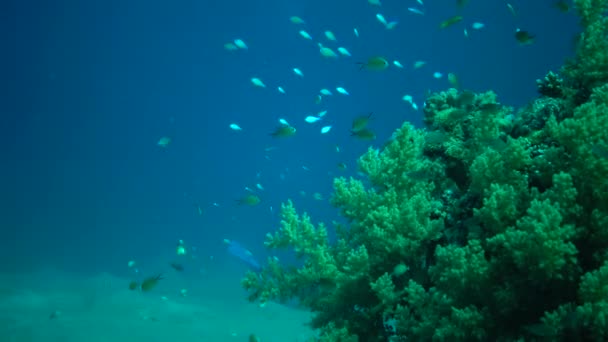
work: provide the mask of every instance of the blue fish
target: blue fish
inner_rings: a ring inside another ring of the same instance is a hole
[[[252,269],[256,271],[260,271],[261,267],[257,260],[253,256],[251,252],[245,248],[241,246],[238,242],[226,239],[224,241],[228,246],[228,252],[242,260],[249,265]]]

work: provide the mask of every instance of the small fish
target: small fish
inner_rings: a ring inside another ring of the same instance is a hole
[[[344,88],[342,87],[338,87],[337,86],[336,91],[339,93],[343,95],[350,95],[348,91]]]
[[[282,125],[278,127],[277,127],[274,132],[270,133],[271,136],[275,138],[290,137],[296,134],[296,128],[293,127],[288,125]]]
[[[290,126],[287,120],[283,118],[279,118],[279,123],[283,125]]]
[[[513,16],[517,16],[516,12],[513,6],[509,3],[506,4],[506,5],[509,11]]]
[[[373,56],[368,59],[367,62],[357,62],[356,64],[360,65],[360,70],[365,69],[370,70],[379,71],[387,69],[390,63],[383,57],[379,56]]]
[[[334,94],[329,90],[324,88],[320,90],[320,94],[326,96],[330,96]]]
[[[320,44],[319,43],[320,49],[319,51],[322,56],[328,58],[337,58],[338,56],[331,48],[325,47]]]
[[[278,85],[277,89],[280,93],[285,94],[285,91],[283,87],[279,86]]]
[[[301,18],[297,16],[292,16],[288,19],[294,24],[301,25],[301,24],[305,24],[305,21]]]
[[[381,6],[381,1],[379,0],[368,0],[368,3],[371,5],[377,6]]]
[[[328,30],[329,31],[325,31],[324,34],[327,39],[331,41],[336,41],[336,38],[333,32]]]
[[[350,57],[351,55],[351,54],[346,48],[342,47],[338,47],[337,49],[340,54],[344,56]]]
[[[248,340],[250,342],[261,342],[261,339],[254,334],[250,334]]]
[[[131,281],[129,284],[129,290],[133,291],[136,290],[139,286],[139,284],[135,281]]]
[[[366,128],[363,129],[355,132],[353,131],[351,131],[351,136],[353,136],[359,139],[364,140],[375,140],[376,138],[376,134],[372,131]]]
[[[260,79],[256,77],[252,77],[251,80],[252,84],[257,87],[265,88],[266,86],[261,79]]]
[[[163,274],[158,274],[158,275],[150,277],[147,278],[143,280],[140,287],[143,292],[147,292],[151,290],[155,287],[156,287],[159,281],[163,279],[164,279],[162,275]]]
[[[312,40],[312,38],[310,34],[309,34],[304,30],[300,30],[299,33],[300,36],[308,40]]]
[[[563,13],[565,13],[569,12],[570,8],[570,7],[567,1],[563,0],[559,0],[554,3],[554,7],[556,8]]]
[[[314,192],[312,196],[314,200],[322,201],[324,199],[323,195],[321,193],[315,192],[315,194]]]
[[[240,39],[235,39],[234,41],[234,45],[241,49],[247,50],[248,48],[247,44],[242,40]]]
[[[455,89],[459,89],[460,88],[459,81],[456,75],[452,73],[448,73],[448,75],[447,77],[449,82]]]
[[[322,133],[320,134],[325,134],[329,132],[331,130],[332,126],[328,125],[330,126],[326,126],[322,127],[320,132]]]
[[[533,43],[534,43],[535,36],[530,34],[528,31],[520,30],[522,29],[517,29],[514,36],[517,41],[518,41],[520,45],[529,45]]]
[[[184,270],[184,268],[182,264],[175,262],[171,262],[170,265],[173,269],[179,272],[185,271]]]
[[[236,200],[237,205],[243,205],[254,206],[258,205],[261,201],[259,197],[257,195],[251,194],[247,194],[241,198]]]
[[[337,164],[338,169],[342,170],[343,171],[347,169],[347,165],[343,162],[341,162]]]
[[[304,75],[302,71],[298,68],[294,68],[292,69],[293,71],[297,76],[304,77]]]
[[[403,101],[407,102],[411,105],[414,110],[418,110],[418,108],[417,104],[413,101],[413,97],[412,96],[408,94],[409,95],[404,95],[402,98]]]
[[[428,62],[424,61],[421,61],[422,60],[418,61],[415,61],[413,67],[414,65],[414,69],[418,69],[422,67]]]
[[[471,24],[471,27],[476,30],[480,30],[484,28],[485,26],[485,24],[480,22],[475,22]]]
[[[397,60],[394,60],[393,62],[393,66],[394,65],[397,67],[402,69],[403,68],[405,67]]]
[[[419,15],[424,15],[424,12],[421,10],[417,8],[411,7],[410,7],[406,9],[412,13]]]
[[[357,28],[355,28],[354,27],[353,32],[356,38],[357,37],[358,39],[359,35],[359,32]]]
[[[251,252],[243,247],[237,242],[229,239],[223,239],[224,243],[228,245],[228,252],[233,255],[245,262],[256,271],[260,271],[261,267],[257,260],[253,256]]]
[[[385,18],[382,14],[378,13],[377,15],[376,13],[376,17],[379,22],[383,25],[386,26],[388,23]]]
[[[177,245],[176,248],[176,254],[179,255],[185,255],[187,252],[184,241],[183,240],[179,240]]]
[[[391,30],[395,28],[397,26],[398,22],[399,21],[390,21],[392,22],[388,22],[385,26],[385,27],[387,30]]]
[[[371,112],[366,115],[360,116],[354,119],[351,125],[351,132],[357,132],[362,130],[366,128],[373,113]]]
[[[157,145],[163,148],[169,147],[168,146],[171,142],[171,138],[166,136],[162,136],[157,143]]]
[[[413,103],[413,97],[410,95],[404,95],[402,98],[402,100],[411,104]]]
[[[232,123],[229,125],[230,129],[237,131],[241,131],[242,129],[239,125],[235,123]]]
[[[224,48],[229,51],[235,51],[239,49],[234,43],[231,42],[229,43],[224,44]]]
[[[463,19],[463,17],[458,15],[447,19],[441,22],[439,27],[441,28],[439,29],[444,29],[451,26],[456,24],[462,21]]]
[[[313,123],[317,122],[321,120],[321,118],[313,116],[307,116],[305,119],[306,122],[309,123]]]
[[[434,71],[433,76],[435,79],[439,79],[443,77],[443,74],[440,72],[435,72]]]

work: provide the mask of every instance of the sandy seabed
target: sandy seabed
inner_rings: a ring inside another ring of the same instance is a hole
[[[306,325],[310,318],[308,312],[272,303],[262,307],[246,301],[244,292],[234,279],[212,279],[188,280],[171,278],[164,280],[152,291],[146,293],[128,290],[130,280],[103,273],[93,276],[85,276],[48,270],[29,274],[0,274],[0,342],[26,342],[30,341],[59,342],[98,342],[215,341],[248,341],[250,334],[254,334],[263,342],[279,341],[283,342],[304,341],[313,334]],[[189,293],[185,296],[179,295],[182,288],[186,288]]]

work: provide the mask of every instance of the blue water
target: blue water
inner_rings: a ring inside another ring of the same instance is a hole
[[[309,212],[315,221],[330,223],[338,214],[328,203],[333,176],[356,174],[356,160],[370,145],[378,147],[406,120],[421,127],[422,111],[415,111],[400,99],[410,93],[421,108],[426,92],[448,89],[448,80],[432,78],[433,71],[457,74],[463,87],[476,91],[494,90],[502,103],[520,108],[536,95],[535,80],[558,68],[573,52],[572,39],[578,29],[575,15],[554,10],[551,1],[511,1],[519,14],[514,18],[502,1],[471,1],[467,7],[457,11],[453,1],[426,1],[424,17],[406,11],[417,1],[385,0],[381,10],[363,0],[183,1],[11,1],[3,2],[1,72],[3,82],[0,97],[2,152],[0,172],[0,272],[53,267],[68,271],[126,273],[127,260],[160,264],[173,260],[177,243],[181,238],[189,248],[195,247],[199,258],[229,265],[239,263],[222,242],[226,238],[241,242],[261,262],[269,256],[263,245],[264,234],[279,227],[279,205],[291,197],[299,210]],[[348,131],[353,117],[373,111],[371,125],[379,138],[373,142],[353,140]],[[383,72],[359,71],[356,63],[376,54],[400,61],[406,68],[391,67]],[[347,47],[354,57],[328,60],[320,56],[317,44]],[[296,136],[277,140],[269,136],[282,117],[298,129]],[[334,95],[318,105],[313,101],[320,88],[346,87],[351,96]],[[517,27],[537,35],[534,45],[519,46],[512,35]],[[236,200],[250,193],[245,187],[255,190],[262,202],[254,207],[234,205]],[[226,51],[223,45],[239,37],[249,45],[248,51]],[[442,31],[437,28],[442,20],[461,13],[465,21]],[[400,24],[388,32],[374,17],[379,12]],[[327,109],[323,123],[305,124],[304,117]],[[463,28],[478,20],[487,26],[464,37]],[[267,85],[267,89],[253,88],[250,77],[260,77]],[[293,14],[302,17],[307,24],[300,28],[288,20]],[[337,43],[328,42],[323,36],[325,29],[335,32]],[[173,140],[167,148],[158,147],[157,141],[165,135]],[[315,39],[308,42],[297,34],[302,27]],[[319,133],[320,126],[331,123],[332,129],[326,136]],[[416,71],[411,64],[418,59],[428,63]],[[304,79],[292,74],[294,66],[303,70]],[[244,129],[238,133],[227,126],[234,122]],[[349,167],[344,172],[335,167],[341,161]],[[314,191],[323,195],[323,200],[312,199]],[[278,84],[285,88],[286,95],[275,90]],[[361,34],[357,39],[352,32],[355,26]],[[149,273],[161,268],[148,266]]]

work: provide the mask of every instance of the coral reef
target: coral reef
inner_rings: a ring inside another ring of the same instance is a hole
[[[559,98],[563,96],[563,79],[557,74],[551,71],[542,79],[539,79],[536,81],[539,93],[543,96],[555,98]]]
[[[571,89],[574,93],[573,99],[579,104],[585,102],[590,94],[592,89],[608,82],[608,18],[606,14],[608,11],[608,0],[575,0],[574,4],[581,21],[582,31],[577,38],[577,45],[576,58],[566,63],[563,72],[565,78],[569,80]]]
[[[500,103],[493,92],[477,94],[453,89],[429,96],[424,109],[426,129],[416,129],[407,123],[397,130],[390,142],[381,149],[369,149],[358,161],[367,180],[336,178],[332,202],[340,211],[344,223],[334,222],[335,235],[322,224],[314,224],[306,214],[299,215],[290,201],[283,205],[280,230],[267,236],[268,248],[292,248],[302,264],[287,267],[272,257],[260,273],[249,272],[243,281],[252,301],[281,301],[296,298],[315,314],[311,325],[319,330],[319,341],[371,341],[437,340],[441,341],[608,340],[608,51],[607,0],[574,0],[584,25],[575,62],[566,64],[560,77],[552,73],[541,86],[541,97],[517,113]]]

